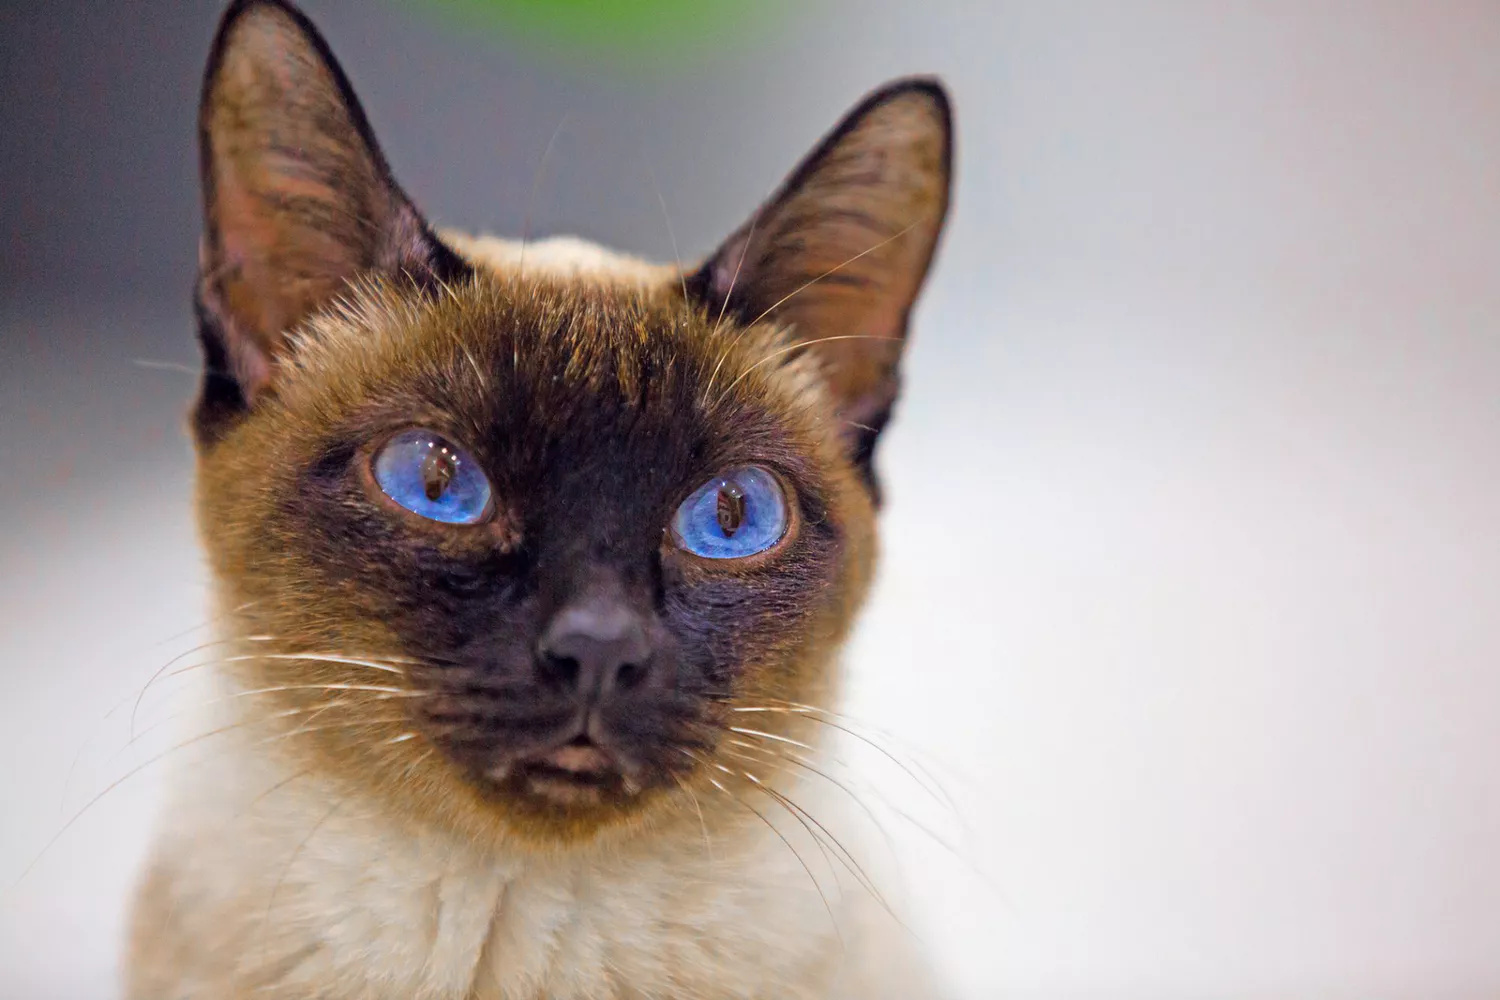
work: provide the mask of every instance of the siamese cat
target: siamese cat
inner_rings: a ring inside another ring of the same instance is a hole
[[[190,422],[197,452],[196,512],[216,602],[214,753],[177,772],[132,917],[126,980],[133,1000],[504,1000],[922,998],[932,990],[919,947],[883,902],[847,824],[848,798],[817,776],[838,715],[840,649],[866,596],[877,556],[875,447],[896,399],[906,326],[948,212],[952,147],[949,100],[932,79],[897,80],[867,97],[800,164],[778,192],[699,266],[654,265],[565,238],[527,245],[434,230],[394,180],[346,77],[306,17],[283,0],[238,0],[225,13],[207,65],[199,118],[204,228],[195,303],[205,374]]]

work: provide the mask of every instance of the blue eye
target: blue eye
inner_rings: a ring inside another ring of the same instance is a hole
[[[483,520],[490,512],[491,490],[488,478],[469,454],[436,433],[428,430],[407,430],[393,437],[376,456],[373,468],[374,477],[381,490],[397,504],[423,517],[443,523],[472,524]]]
[[[787,500],[777,480],[767,469],[751,466],[734,470],[703,485],[681,504],[673,517],[672,528],[676,543],[682,548],[698,556],[711,559],[743,558],[769,549],[784,536],[788,520]]]

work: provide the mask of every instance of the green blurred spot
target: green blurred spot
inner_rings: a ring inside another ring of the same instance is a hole
[[[788,6],[787,0],[421,0],[431,6],[466,15],[469,22],[501,30],[509,28],[561,46],[642,63],[665,57],[689,61],[708,52],[741,45],[755,38],[766,25]]]

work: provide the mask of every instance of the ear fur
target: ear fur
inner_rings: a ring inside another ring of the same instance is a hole
[[[689,279],[689,290],[714,314],[724,308],[744,324],[764,319],[792,327],[793,335],[819,356],[845,425],[851,455],[875,490],[871,461],[876,440],[889,415],[899,387],[898,367],[911,310],[929,268],[947,212],[951,182],[952,136],[950,103],[942,86],[928,77],[895,81],[869,95],[803,160],[778,192]]]
[[[392,177],[349,82],[316,29],[299,10],[282,0],[235,0],[221,21],[205,75],[199,117],[200,165],[205,215],[196,306],[207,371],[195,418],[199,439],[211,442],[235,415],[248,409],[261,393],[274,388],[277,366],[287,350],[287,331],[343,291],[348,281],[367,272],[424,283],[460,277],[467,266],[435,236]]]

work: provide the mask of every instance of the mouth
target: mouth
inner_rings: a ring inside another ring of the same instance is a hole
[[[492,767],[487,774],[490,780],[509,791],[561,806],[591,806],[630,799],[642,792],[641,785],[632,775],[633,769],[616,754],[583,736],[569,742],[511,762]]]

